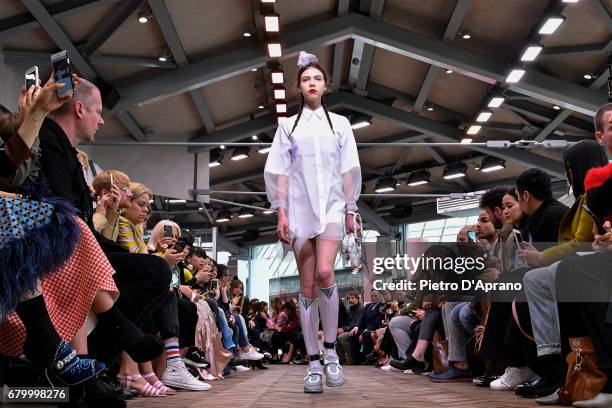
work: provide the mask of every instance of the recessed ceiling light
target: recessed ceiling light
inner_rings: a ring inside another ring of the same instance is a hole
[[[251,138],[251,140],[257,141],[259,139],[258,136],[259,135],[252,135]]]
[[[451,69],[446,69],[446,74],[452,74],[454,71]]]
[[[226,147],[225,145],[221,145],[220,144],[219,149],[223,150],[227,148]]]
[[[543,24],[538,32],[539,34],[548,35],[553,34],[563,22],[565,18],[562,16],[555,16],[553,17],[549,17]]]
[[[474,140],[471,138],[463,138],[460,143],[463,144],[469,144]]]
[[[506,79],[506,82],[511,83],[518,83],[525,73],[525,70],[521,69],[513,69],[509,74]]]
[[[504,97],[496,96],[497,97],[492,97],[489,101],[487,106],[491,108],[497,108],[501,106],[505,100],[505,98]]]
[[[269,58],[278,58],[282,57],[282,48],[280,42],[276,41],[278,42],[271,42],[267,44]]]
[[[521,61],[534,61],[543,49],[541,46],[538,45],[528,46],[527,48],[521,57]]]
[[[243,36],[248,38],[252,36],[252,33],[248,31],[244,31],[246,32],[243,32],[242,36],[243,34]]]
[[[492,114],[492,112],[488,111],[482,111],[478,116],[476,120],[478,122],[486,122],[491,118]]]
[[[589,80],[593,78],[593,75],[591,74],[587,74],[589,73],[586,74],[582,77],[585,77],[583,78]]]
[[[468,129],[466,133],[469,135],[474,135],[478,133],[481,130],[482,126],[478,125],[471,125]]]
[[[272,14],[268,14],[264,15],[264,19],[265,31],[268,32],[279,32],[279,28],[280,24],[279,20],[279,16],[276,12]]]
[[[468,40],[466,39],[471,39],[471,34],[468,32],[463,32],[461,35],[462,38]]]
[[[251,71],[253,72],[257,72],[258,70],[258,68],[252,68]]]
[[[562,108],[560,106],[556,105],[554,105],[553,108],[555,110],[559,110]]]
[[[428,106],[430,107],[427,107],[427,111],[434,111],[434,108],[432,106]]]
[[[146,15],[148,14],[144,12],[140,12],[138,15],[138,22],[142,24],[146,24],[149,20],[149,15]]]
[[[259,110],[261,110],[265,109],[265,105],[263,104],[259,104],[258,107]]]

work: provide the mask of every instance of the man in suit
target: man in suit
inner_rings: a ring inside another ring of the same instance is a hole
[[[372,353],[374,345],[370,334],[382,326],[383,317],[380,310],[383,305],[381,293],[376,290],[371,290],[371,303],[365,305],[357,323],[349,332],[351,348],[351,352],[354,363],[363,361],[364,356]]]

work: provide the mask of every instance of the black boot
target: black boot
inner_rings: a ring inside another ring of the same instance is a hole
[[[154,359],[163,353],[164,349],[164,342],[156,336],[145,334],[136,326],[125,317],[115,305],[112,308],[105,312],[98,314],[98,327],[96,328],[104,338],[111,342],[118,343],[122,350],[126,351],[133,360],[138,363],[143,363]]]
[[[515,395],[527,398],[537,398],[549,395],[555,392],[562,384],[561,354],[552,354],[538,357],[537,372],[540,376],[540,379],[528,384],[519,385],[515,390]]]
[[[99,378],[92,378],[83,383],[84,391],[84,401],[92,408],[126,408],[126,402],[118,393]]]

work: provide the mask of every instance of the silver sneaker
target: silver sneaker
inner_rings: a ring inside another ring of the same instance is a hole
[[[339,362],[339,358],[337,357],[328,357],[324,359],[324,370],[326,378],[326,385],[330,387],[335,387],[343,385],[345,382],[343,370]]]
[[[320,371],[313,371],[309,368],[307,375],[304,379],[304,393],[322,393],[323,391],[322,376]]]

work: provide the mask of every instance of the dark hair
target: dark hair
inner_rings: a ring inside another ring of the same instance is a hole
[[[584,184],[584,180],[588,171],[593,168],[606,166],[608,162],[607,156],[602,146],[594,140],[590,139],[586,140],[582,140],[565,148],[563,152],[563,157],[565,165],[565,170],[569,179],[571,174],[571,184],[574,197],[578,198],[585,193]]]
[[[324,68],[318,63],[314,62],[301,67],[297,74],[297,84],[299,89],[300,84],[300,80],[302,75],[307,69],[311,68],[315,68],[322,72],[326,85],[330,84],[329,76]],[[305,103],[303,95],[300,90],[300,103],[297,117],[289,135],[291,135],[297,126],[302,114],[304,107]],[[321,103],[325,113],[332,132],[334,132],[333,124],[332,124],[328,110],[325,103],[324,94],[321,98]]]
[[[605,123],[603,123],[603,117],[606,112],[611,111],[612,111],[612,103],[606,103],[598,109],[594,119],[594,127],[596,132],[603,132],[605,127]]]
[[[528,192],[537,199],[543,201],[552,198],[552,185],[550,176],[542,170],[537,168],[531,168],[521,173],[516,180],[516,186],[519,193],[521,194],[526,191]]]
[[[506,190],[505,195],[509,195],[513,197],[517,202],[518,200],[518,196],[516,192],[516,187],[511,187]]]
[[[218,264],[218,275],[221,276],[229,276],[230,274],[229,269],[226,265],[222,264]]]
[[[283,308],[289,320],[291,320],[297,316],[295,303],[291,301],[287,301],[283,304]]]
[[[191,247],[190,257],[195,256],[197,256],[205,259],[209,258],[206,253],[205,250],[199,247]]]
[[[18,138],[17,132],[20,127],[22,123],[22,119],[20,113],[8,113],[0,116],[0,136],[3,141],[7,141],[16,134]]]
[[[497,186],[487,191],[481,196],[479,204],[480,209],[488,209],[493,210],[497,207],[502,208],[502,203],[503,197],[506,193],[509,187],[506,186]]]
[[[355,297],[355,298],[359,299],[359,294],[357,292],[353,291],[349,291],[347,295],[347,299],[351,297]]]

